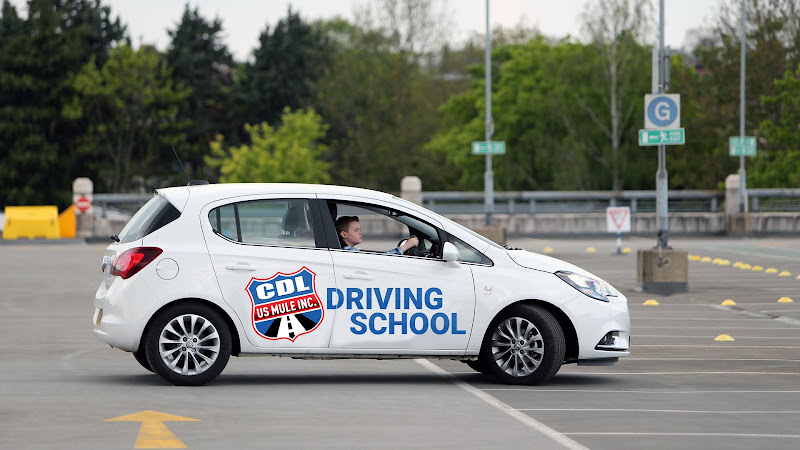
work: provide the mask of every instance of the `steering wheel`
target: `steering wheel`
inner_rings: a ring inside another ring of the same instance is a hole
[[[418,238],[419,240],[419,246],[412,247],[403,252],[404,255],[412,256],[425,257],[430,257],[430,251],[424,249],[424,241]],[[397,247],[400,247],[407,242],[408,239],[401,239],[397,245]]]

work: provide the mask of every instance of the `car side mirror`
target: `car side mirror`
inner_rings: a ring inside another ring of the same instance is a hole
[[[458,250],[455,245],[449,242],[445,242],[443,248],[442,255],[442,259],[448,262],[455,262],[459,259],[459,254]]]

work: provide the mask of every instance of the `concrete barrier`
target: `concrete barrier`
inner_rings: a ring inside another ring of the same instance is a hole
[[[58,210],[56,206],[7,206],[5,209],[5,223],[3,231],[3,240],[28,239],[60,239],[60,231],[58,217]]]

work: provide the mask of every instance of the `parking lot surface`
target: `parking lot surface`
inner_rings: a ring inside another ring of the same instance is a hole
[[[500,385],[457,361],[422,360],[380,361],[364,360],[300,361],[283,358],[232,358],[224,373],[213,384],[198,388],[170,386],[138,365],[130,354],[109,348],[94,338],[91,325],[93,295],[99,283],[103,245],[0,245],[0,340],[0,448],[140,448],[146,433],[164,448],[180,443],[190,448],[334,447],[339,448],[623,448],[799,448],[800,440],[800,304],[800,239],[671,239],[670,244],[691,254],[689,292],[661,297],[636,291],[635,250],[652,247],[656,239],[624,239],[632,253],[617,256],[614,237],[586,239],[511,239],[510,244],[572,262],[608,280],[628,297],[632,324],[632,355],[613,366],[587,367],[567,365],[547,384],[533,387]],[[161,421],[154,411],[197,421]],[[106,421],[118,417],[142,422]],[[152,411],[132,418],[123,416]]]

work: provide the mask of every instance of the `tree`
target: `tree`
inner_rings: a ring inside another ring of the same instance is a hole
[[[86,162],[72,150],[75,137],[82,133],[85,123],[66,121],[60,116],[61,105],[73,95],[70,77],[94,57],[95,61],[105,61],[111,44],[124,36],[124,28],[117,19],[112,21],[110,10],[97,0],[29,0],[27,18],[22,20],[10,4],[4,1],[3,16],[0,20],[0,96],[3,100],[0,110],[0,187],[4,193],[0,204],[56,203],[61,206],[71,203],[71,182]]]
[[[327,147],[319,142],[324,138],[327,127],[323,122],[321,117],[312,110],[300,110],[293,112],[287,106],[281,117],[281,125],[274,128],[265,122],[255,125],[246,124],[245,129],[249,135],[250,145],[233,146],[226,148],[224,137],[220,135],[211,145],[212,155],[206,157],[207,165],[221,169],[220,182],[274,182],[325,183],[329,181],[329,163],[324,160]]]
[[[230,119],[231,91],[234,80],[234,67],[232,58],[227,48],[221,39],[222,24],[219,19],[208,21],[200,15],[196,7],[193,11],[187,3],[180,22],[175,29],[168,32],[172,40],[166,55],[166,60],[172,69],[172,77],[175,85],[182,84],[191,89],[191,94],[187,101],[181,105],[179,115],[191,121],[192,125],[187,131],[187,153],[181,156],[198,172],[202,167],[203,157],[209,150],[209,143],[213,141],[218,133],[228,134],[237,128]]]
[[[601,56],[602,70],[586,81],[600,81],[598,88],[604,106],[603,110],[591,107],[586,98],[578,98],[582,110],[607,137],[609,144],[603,145],[598,142],[587,143],[596,161],[611,170],[612,190],[622,190],[624,181],[623,177],[625,149],[622,149],[622,137],[635,132],[637,127],[632,122],[633,114],[641,100],[642,90],[641,75],[647,72],[648,52],[639,44],[649,29],[649,18],[652,11],[649,0],[601,0],[587,5],[583,15],[583,28],[590,41]],[[580,140],[580,135],[573,128],[572,133]]]
[[[133,176],[141,177],[147,188],[160,184],[169,176],[171,164],[163,164],[172,159],[171,147],[181,147],[185,140],[184,130],[190,125],[177,119],[178,107],[189,97],[189,89],[173,85],[170,71],[164,60],[154,48],[145,46],[135,50],[125,43],[113,50],[108,61],[98,70],[93,60],[86,64],[72,81],[76,93],[71,102],[64,106],[63,116],[72,119],[85,119],[89,124],[87,132],[79,141],[79,151],[91,157],[100,176],[100,186],[113,192],[124,192],[132,187],[131,180]]]
[[[239,111],[239,123],[259,123],[263,121],[274,123],[279,119],[285,106],[294,109],[310,106],[315,94],[315,83],[328,65],[327,43],[318,26],[307,23],[290,8],[287,13],[287,17],[280,20],[271,31],[268,25],[259,37],[260,46],[253,51],[254,60],[252,64],[246,64],[243,71],[244,78],[240,86],[238,103],[242,106]]]

